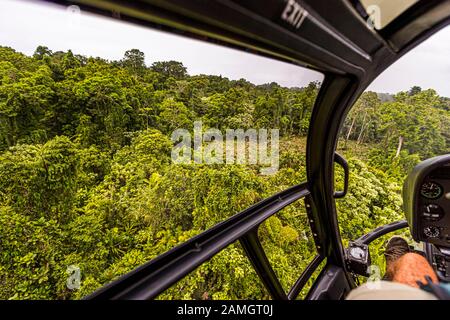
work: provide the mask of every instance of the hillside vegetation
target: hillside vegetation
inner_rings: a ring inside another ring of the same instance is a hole
[[[51,52],[47,47],[38,47],[33,56],[27,56],[7,47],[0,48],[0,299],[78,299],[206,229],[276,192],[305,181],[305,145],[310,115],[320,84],[312,83],[302,88],[285,88],[275,83],[255,85],[243,79],[234,81],[219,76],[203,75],[190,76],[181,62],[167,61],[145,66],[143,53],[135,49],[127,51],[121,61],[113,61],[77,55],[71,52]],[[362,94],[343,126],[338,150],[348,158],[351,170],[349,195],[338,202],[339,219],[344,240],[352,239],[380,225],[402,218],[400,190],[404,175],[421,159],[450,151],[450,102],[433,91],[415,87],[408,92],[399,92],[392,101],[382,102],[374,92]],[[258,166],[232,165],[173,164],[171,160],[171,132],[179,127],[191,130],[195,120],[202,120],[205,127],[223,129],[232,128],[280,128],[280,169],[275,175],[260,175]],[[239,244],[234,244],[159,297],[166,299],[269,299]],[[316,253],[303,206],[300,202],[269,219],[258,231],[269,258],[284,287],[289,288]],[[78,290],[68,289],[69,266],[79,267],[81,274],[81,286]],[[343,178],[337,175],[337,185]]]

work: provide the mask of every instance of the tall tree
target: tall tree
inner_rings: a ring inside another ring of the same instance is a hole
[[[121,61],[123,66],[130,69],[133,72],[138,75],[142,75],[146,68],[145,61],[145,54],[141,51],[137,49],[130,49],[132,50],[127,50],[124,55],[124,57]]]

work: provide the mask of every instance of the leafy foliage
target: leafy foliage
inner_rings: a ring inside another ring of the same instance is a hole
[[[9,48],[0,46],[0,244],[0,299],[78,299],[186,240],[266,197],[305,180],[305,137],[319,84],[311,83],[303,88],[284,88],[275,83],[256,86],[243,79],[235,81],[219,76],[200,75],[190,76],[181,62],[171,61],[156,62],[147,68],[144,54],[136,49],[129,50],[119,62],[77,55],[71,52],[54,52],[40,45],[31,58]],[[440,97],[432,90],[413,89],[400,93],[388,101],[382,102],[375,93],[365,93],[356,104],[343,127],[340,149],[350,160],[351,174],[349,195],[337,203],[342,236],[346,241],[401,217],[400,185],[404,175],[420,159],[448,151],[450,143],[449,99]],[[227,128],[279,128],[282,135],[280,170],[273,176],[261,176],[256,167],[237,165],[176,165],[171,163],[171,132],[178,128],[192,129],[194,120],[202,120],[206,126],[223,130]],[[159,297],[165,299],[210,299],[269,298],[240,246],[236,242]],[[266,221],[259,229],[259,236],[270,260],[285,289],[289,288],[316,252],[302,202],[283,210]],[[70,290],[66,285],[68,277],[67,266],[78,265],[82,276],[80,290]],[[337,174],[337,184],[342,183],[342,177]]]

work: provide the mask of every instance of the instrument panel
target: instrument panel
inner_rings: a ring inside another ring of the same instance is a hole
[[[434,244],[446,246],[450,246],[450,177],[446,178],[445,173],[442,175],[442,168],[434,172],[431,173],[422,184],[420,188],[419,199],[420,216],[419,223],[419,227],[422,231],[424,239],[422,239]],[[448,170],[448,174],[450,174],[450,165],[444,167]]]
[[[404,205],[413,238],[417,241],[422,241],[444,247],[450,247],[450,155],[446,155],[433,158],[425,161],[418,165],[408,177],[404,187]]]

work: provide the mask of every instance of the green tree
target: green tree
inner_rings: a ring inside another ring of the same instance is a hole
[[[138,75],[142,75],[146,68],[145,61],[145,54],[141,51],[137,49],[130,49],[132,50],[127,50],[124,55],[124,57],[121,61],[122,65],[127,68],[131,70],[134,73]]]
[[[151,66],[151,69],[156,72],[162,75],[164,79],[165,80],[171,77],[178,80],[185,78],[187,75],[187,69],[183,65],[181,62],[173,61],[162,61],[158,62],[154,62]]]

